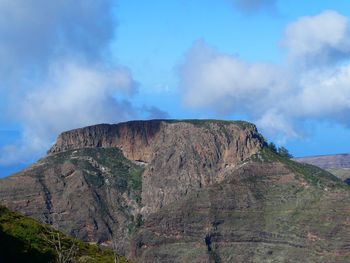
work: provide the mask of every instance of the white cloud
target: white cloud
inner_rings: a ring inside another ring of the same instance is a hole
[[[200,109],[210,109],[220,114],[245,113],[267,134],[282,142],[291,137],[298,137],[302,135],[302,128],[300,124],[306,119],[325,119],[338,122],[349,126],[350,100],[350,62],[347,57],[349,33],[347,19],[334,12],[328,11],[316,16],[303,18],[287,26],[284,42],[289,49],[288,57],[283,65],[264,64],[260,62],[250,63],[231,55],[219,52],[202,41],[197,41],[188,52],[183,63],[180,68],[180,86],[182,90],[184,103],[189,107]],[[303,66],[301,71],[299,60],[303,60]],[[328,40],[329,36],[334,36],[336,39]],[[344,58],[336,57],[340,54],[344,54]],[[322,29],[326,34],[321,33]]]
[[[127,94],[133,93],[135,89],[135,84],[129,71],[123,68],[115,69],[106,69],[92,66],[77,64],[66,61],[62,63],[57,63],[51,66],[47,80],[40,86],[36,89],[32,90],[24,99],[21,119],[29,126],[36,126],[35,130],[43,129],[50,134],[56,134],[60,131],[86,125],[95,124],[99,122],[110,122],[130,118],[127,108],[123,110],[112,96],[117,92]]]
[[[227,112],[234,110],[245,109],[249,109],[251,104],[249,102],[260,96],[271,97],[275,93],[279,93],[283,90],[288,89],[285,80],[279,77],[283,72],[273,65],[264,63],[249,63],[236,57],[220,53],[209,46],[202,40],[195,43],[188,53],[185,62],[180,69],[181,79],[180,85],[184,93],[184,101],[187,106],[194,107],[204,107],[208,106],[219,109],[220,111]],[[258,101],[263,108],[267,106],[264,101]],[[242,106],[241,101],[247,102]],[[216,107],[219,103],[220,107]]]
[[[24,161],[29,161],[32,157],[29,153],[41,153],[48,149],[57,135],[62,131],[98,123],[110,123],[118,121],[127,120],[135,117],[136,113],[132,106],[127,101],[119,102],[113,97],[115,93],[131,94],[135,92],[136,85],[131,76],[130,72],[126,68],[107,69],[102,66],[83,65],[78,63],[63,61],[51,65],[47,78],[42,85],[32,90],[26,94],[14,113],[23,125],[23,132],[21,140],[17,145],[9,145],[2,149],[3,154],[0,155],[0,164],[12,164],[19,160]]]
[[[57,135],[61,132],[68,129],[105,122],[115,122],[135,118],[139,109],[135,109],[127,100],[119,101],[114,98],[122,96],[127,99],[136,92],[136,85],[129,71],[124,67],[112,63],[108,58],[110,44],[113,39],[116,25],[113,10],[115,6],[115,0],[63,0],[57,1],[35,0],[28,1],[18,0],[0,0],[0,95],[4,102],[0,106],[0,112],[10,116],[12,121],[21,124],[21,139],[12,145],[8,145],[0,149],[0,165],[31,161],[43,154],[50,146]]]
[[[295,99],[298,103],[298,104],[294,111],[295,111],[297,116],[301,116],[320,117],[318,118],[326,117],[331,119],[344,120],[345,115],[348,115],[350,108],[350,64],[346,64],[324,69],[312,70],[304,74],[300,78],[300,83],[302,89]]]
[[[315,16],[301,17],[296,21],[288,25],[285,30],[284,38],[282,41],[282,45],[288,49],[289,55],[293,60],[301,60],[308,63],[327,63],[344,58],[348,59],[350,54],[350,31],[348,18],[334,11],[325,11]]]

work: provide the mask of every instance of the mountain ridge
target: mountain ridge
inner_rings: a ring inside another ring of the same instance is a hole
[[[293,159],[297,161],[312,164],[324,169],[337,168],[350,168],[350,154],[348,153],[343,153],[341,154],[332,154],[318,155],[312,156],[298,157]]]
[[[294,158],[295,161],[303,163],[311,164],[317,166],[330,172],[345,182],[350,185],[350,154],[345,153],[343,154],[323,155]]]
[[[84,240],[111,246],[117,240],[116,251],[139,262],[233,262],[267,262],[280,261],[299,262],[302,258],[314,262],[339,262],[350,259],[350,240],[345,234],[349,229],[347,211],[343,204],[350,200],[349,188],[333,175],[317,167],[298,163],[278,155],[269,148],[265,140],[253,124],[240,121],[200,120],[152,120],[90,126],[62,133],[44,158],[27,170],[0,181],[0,202],[16,210],[38,219],[57,225],[67,234],[73,234]]]

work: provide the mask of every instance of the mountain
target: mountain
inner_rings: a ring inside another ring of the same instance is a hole
[[[114,252],[108,249],[102,249],[94,245],[87,244],[67,236],[53,229],[46,225],[41,224],[35,220],[26,217],[20,214],[13,212],[0,205],[0,239],[1,243],[0,250],[0,262],[34,262],[39,263],[56,262],[59,253],[67,259],[71,259],[76,261],[89,263],[98,262],[104,263],[108,262],[112,263],[114,260]],[[55,245],[59,246],[59,241],[61,241],[62,248],[56,250]],[[118,256],[119,262],[127,262],[124,258]],[[57,241],[54,246],[53,241]]]
[[[334,155],[330,155],[312,156],[308,157],[294,158],[294,160],[301,163],[305,163],[314,165],[326,170],[330,172],[348,184],[350,184],[350,154],[338,154]]]
[[[150,121],[134,121],[112,125],[104,124],[86,127],[62,133],[46,156],[28,169],[0,181],[0,202],[10,208],[52,225],[63,232],[83,240],[116,247],[118,252],[138,262],[346,262],[350,260],[349,213],[350,190],[348,186],[330,173],[314,166],[298,163],[280,156],[270,149],[253,124],[240,121],[194,120],[154,120]]]

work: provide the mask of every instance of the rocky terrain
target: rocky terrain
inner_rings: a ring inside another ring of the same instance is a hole
[[[83,240],[116,247],[118,252],[138,262],[346,262],[350,260],[350,213],[346,205],[350,200],[349,187],[331,174],[314,166],[300,164],[280,156],[269,149],[263,138],[251,123],[208,120],[154,120],[150,121],[135,121],[113,125],[103,124],[65,132],[59,136],[56,143],[49,151],[47,156],[28,169],[0,181],[0,202],[10,208],[52,225],[60,230]]]
[[[308,157],[294,158],[295,161],[303,163],[311,164],[317,166],[330,172],[348,184],[350,184],[350,154],[337,154],[335,155],[330,155],[312,156]]]

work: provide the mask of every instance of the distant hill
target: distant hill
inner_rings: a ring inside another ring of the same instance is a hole
[[[311,164],[319,167],[323,169],[342,168],[350,168],[350,154],[337,154],[333,155],[324,155],[305,157],[295,158],[293,159],[299,162]]]
[[[325,155],[305,157],[298,158],[294,158],[294,160],[301,163],[305,163],[317,166],[330,172],[348,184],[350,184],[350,154],[337,154],[335,155]]]

